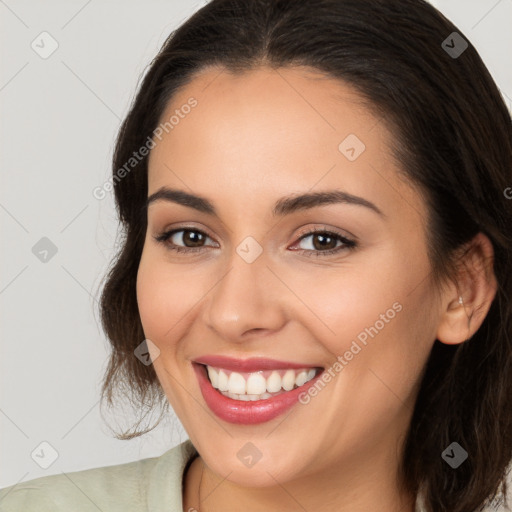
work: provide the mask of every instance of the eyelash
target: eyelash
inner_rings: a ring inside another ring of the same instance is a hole
[[[340,234],[335,232],[323,230],[311,230],[301,236],[298,241],[299,242],[311,235],[319,234],[326,235],[330,237],[334,237],[341,241],[344,245],[336,248],[323,251],[302,249],[297,249],[297,251],[309,257],[323,257],[335,254],[345,250],[353,251],[358,245],[355,241],[351,240]],[[181,228],[172,230],[153,237],[156,241],[165,245],[170,250],[180,253],[193,253],[201,250],[205,247],[187,248],[168,243],[168,241],[173,235],[182,231],[187,231],[201,234],[208,238],[212,238],[199,229],[183,227]]]

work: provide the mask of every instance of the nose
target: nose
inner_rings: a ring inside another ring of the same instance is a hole
[[[286,297],[286,287],[269,268],[267,260],[262,253],[252,264],[245,261],[235,251],[228,265],[223,267],[223,272],[214,286],[205,305],[203,312],[203,317],[209,329],[214,331],[215,335],[221,339],[235,343],[247,342],[251,338],[265,336],[282,328],[286,321],[285,301]]]

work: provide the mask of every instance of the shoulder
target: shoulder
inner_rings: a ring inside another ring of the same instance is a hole
[[[102,510],[112,512],[141,512],[163,510],[182,500],[181,491],[183,472],[188,461],[197,453],[191,442],[187,440],[159,456],[122,464],[52,475],[38,478],[0,489],[0,512],[61,512],[72,510],[76,512],[85,512]]]

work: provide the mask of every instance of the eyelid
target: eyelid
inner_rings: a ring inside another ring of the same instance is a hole
[[[296,235],[297,241],[306,235],[313,234],[320,232],[329,232],[355,242],[359,242],[358,237],[347,230],[342,230],[323,224],[308,224],[307,227],[299,229],[299,233]],[[193,224],[187,224],[185,225],[171,226],[163,228],[160,232],[160,235],[167,233],[185,230],[197,231],[204,234],[214,241],[214,238],[205,227],[200,227]]]
[[[333,249],[327,249],[322,251],[318,250],[298,249],[292,249],[307,257],[324,257],[341,255],[341,253],[354,250],[360,246],[355,236],[351,238],[342,233],[337,229],[333,229],[325,227],[314,227],[301,234],[297,240],[291,247],[293,248],[300,244],[305,239],[311,236],[322,234],[326,234],[331,237],[334,237],[337,241],[341,242],[341,246],[336,247]]]
[[[177,225],[173,225],[167,226],[160,230],[155,230],[158,232],[158,236],[174,232],[183,231],[181,230],[189,231],[193,231],[202,233],[212,240],[215,240],[215,237],[211,235],[209,231],[201,225],[202,226],[198,226],[193,224],[187,224],[183,225],[179,224]]]
[[[215,241],[214,237],[211,236],[205,229],[194,226],[188,225],[172,227],[165,228],[157,234],[153,235],[153,239],[157,241],[166,244],[169,239],[177,233],[184,231],[190,231],[200,233],[209,239]],[[199,250],[203,247],[191,248],[178,246],[180,247],[185,251],[190,251]],[[204,247],[211,247],[211,245],[208,245]],[[217,242],[214,243],[218,244]]]
[[[337,256],[345,252],[351,252],[359,247],[359,242],[357,237],[348,237],[337,228],[330,228],[324,225],[316,225],[299,234],[295,243],[291,246],[292,250],[306,257],[322,257]],[[167,241],[177,233],[184,231],[190,231],[200,233],[211,240],[215,241],[214,237],[210,236],[207,231],[190,225],[180,226],[170,227],[159,234],[152,237],[159,243],[163,244],[168,251],[172,251],[177,254],[194,254],[199,253],[204,249],[211,246],[207,245],[196,247],[188,247],[175,244]],[[342,245],[331,249],[322,250],[306,249],[298,249],[294,247],[307,237],[321,234],[333,235]]]
[[[343,238],[349,239],[355,242],[359,242],[358,237],[354,235],[350,232],[346,230],[333,227],[323,224],[315,224],[311,225],[307,225],[310,227],[303,228],[305,229],[297,235],[300,239],[303,235],[312,234],[319,232],[329,232],[337,235]]]

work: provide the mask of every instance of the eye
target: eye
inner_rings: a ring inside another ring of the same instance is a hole
[[[338,233],[324,230],[311,230],[299,238],[299,243],[309,238],[311,241],[305,245],[310,246],[305,249],[297,249],[306,256],[313,256],[315,257],[331,255],[342,251],[355,249],[358,246],[356,242]],[[342,245],[337,245],[338,241]]]
[[[325,256],[334,254],[346,250],[352,250],[357,247],[357,243],[341,234],[330,231],[322,230],[312,230],[300,236],[299,243],[311,237],[311,242],[307,244],[310,248],[293,249],[307,256]],[[197,252],[205,247],[204,243],[206,239],[211,239],[207,234],[200,230],[189,228],[182,228],[168,231],[154,237],[156,241],[165,245],[167,249],[182,253],[188,253]]]
[[[155,241],[165,244],[168,249],[178,252],[196,252],[200,250],[204,247],[202,244],[205,240],[210,237],[200,230],[182,228],[165,232],[155,237]],[[185,244],[189,244],[189,246],[185,245],[185,247],[175,244],[178,242]]]

